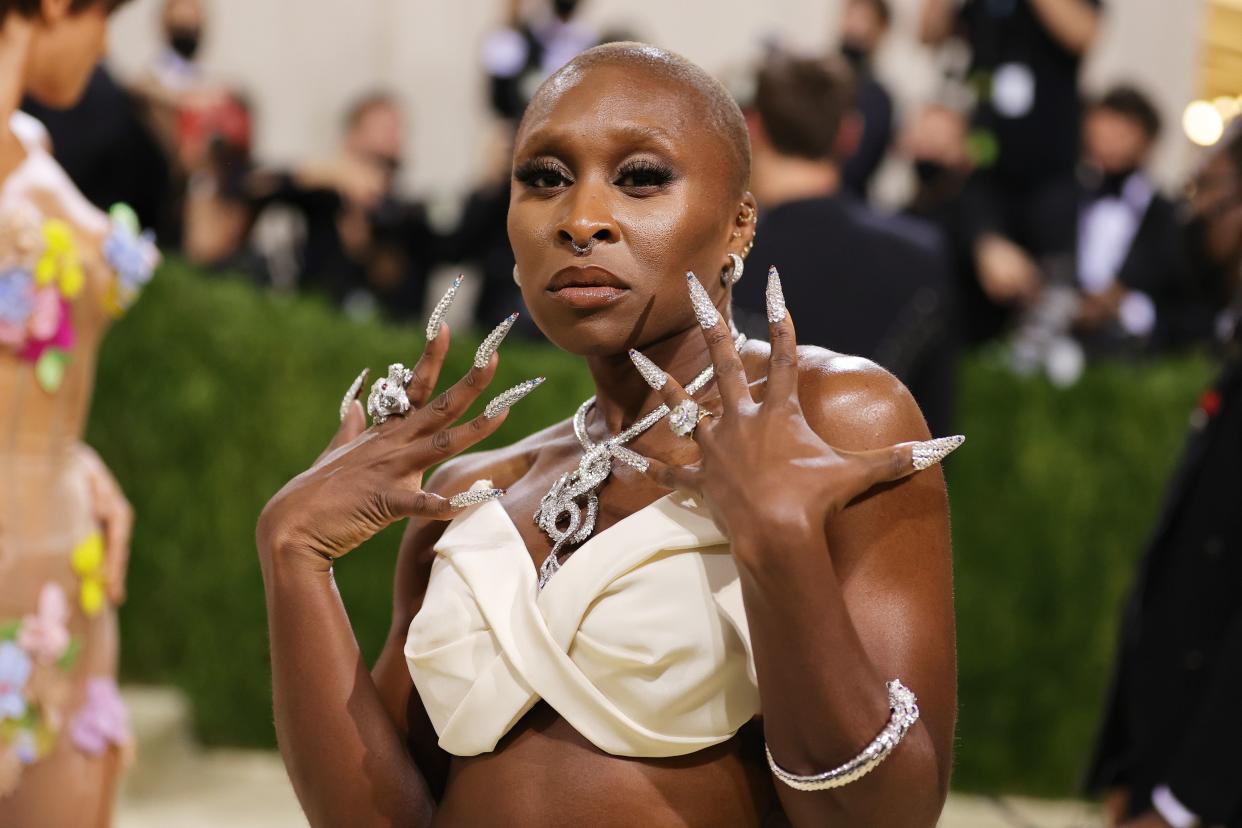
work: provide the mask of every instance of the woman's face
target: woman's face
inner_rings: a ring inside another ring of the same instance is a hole
[[[107,26],[106,4],[97,4],[76,13],[69,12],[67,0],[56,0],[44,4],[44,17],[34,20],[34,30],[25,73],[25,91],[47,107],[68,108],[75,104],[84,90],[93,69],[105,54]]]
[[[532,109],[517,138],[508,231],[516,259],[523,296],[536,323],[553,342],[565,350],[582,355],[607,355],[656,342],[695,324],[685,285],[686,271],[695,271],[721,306],[725,290],[718,277],[729,252],[740,252],[749,238],[749,226],[735,239],[741,205],[734,164],[724,139],[710,128],[706,105],[689,87],[640,70],[599,64],[568,78]],[[592,245],[588,254],[576,255],[570,244]]]

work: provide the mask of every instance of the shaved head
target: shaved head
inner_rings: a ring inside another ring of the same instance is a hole
[[[733,189],[739,195],[747,190],[750,174],[750,142],[744,118],[734,98],[720,82],[691,61],[675,53],[652,45],[634,42],[620,42],[597,46],[580,54],[550,77],[538,89],[525,112],[518,133],[520,137],[526,123],[541,121],[564,92],[575,85],[594,68],[618,68],[637,75],[644,75],[677,84],[690,93],[692,102],[701,107],[707,130],[717,138],[733,172]]]

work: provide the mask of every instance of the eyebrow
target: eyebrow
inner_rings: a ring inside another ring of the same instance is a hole
[[[670,150],[676,146],[673,136],[666,130],[658,126],[629,123],[608,128],[609,138],[656,145],[663,149]],[[564,147],[567,137],[573,132],[562,127],[540,127],[523,141],[524,145],[535,148],[527,155],[536,155],[555,152]]]

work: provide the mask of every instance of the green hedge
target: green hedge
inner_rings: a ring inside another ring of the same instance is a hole
[[[415,330],[346,321],[315,301],[266,296],[239,282],[205,279],[175,264],[168,266],[104,344],[89,438],[115,471],[137,510],[128,604],[122,609],[123,673],[126,680],[178,684],[193,698],[197,733],[208,744],[273,745],[264,605],[253,539],[256,516],[268,497],[312,459],[333,431],[340,395],[361,366],[417,357],[423,337]],[[971,439],[950,468],[955,542],[961,701],[956,784],[965,789],[1053,794],[1070,793],[1085,759],[1114,642],[1118,605],[1181,438],[1187,411],[1211,371],[1201,360],[1139,368],[1095,367],[1073,391],[1058,391],[1037,380],[1016,379],[981,356],[965,364],[961,428]],[[506,343],[496,389],[542,373],[548,384],[517,407],[493,442],[504,443],[563,418],[591,389],[580,363],[545,345]],[[339,565],[339,582],[364,653],[373,658],[387,631],[398,529],[391,529]],[[465,370],[477,337],[458,337],[447,375]]]

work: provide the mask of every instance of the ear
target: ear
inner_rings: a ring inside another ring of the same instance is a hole
[[[64,19],[70,15],[72,0],[42,0],[41,5],[41,19],[46,24],[54,24]]]
[[[758,217],[758,207],[757,202],[753,194],[747,190],[740,200],[731,222],[730,237],[727,248],[726,253],[735,253],[745,258],[749,253],[755,238],[755,230]],[[729,266],[727,257],[723,266]]]
[[[843,116],[835,143],[835,158],[842,162],[852,157],[858,147],[861,140],[863,128],[863,119],[857,111],[850,111]]]

